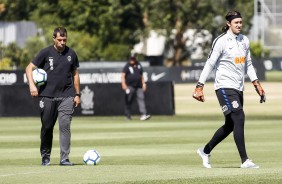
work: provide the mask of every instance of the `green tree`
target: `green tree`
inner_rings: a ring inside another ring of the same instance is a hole
[[[7,57],[3,58],[0,60],[0,70],[12,70],[13,68],[12,63],[10,59],[11,58],[5,58]]]
[[[263,57],[268,57],[270,55],[270,51],[268,49],[264,49],[260,41],[256,42],[250,42],[250,48],[251,56],[256,59],[261,59]]]
[[[127,59],[129,55],[130,47],[128,45],[124,44],[109,44],[105,50],[101,53],[102,58],[107,58],[107,60],[114,60],[112,61],[118,60],[116,61]]]
[[[146,26],[145,30],[158,29],[166,29],[168,34],[167,36],[170,36],[171,30],[175,29],[178,37],[182,37],[183,32],[188,28],[201,29],[206,29],[210,31],[214,37],[221,33],[221,28],[226,22],[224,17],[228,10],[237,9],[242,13],[245,23],[244,30],[247,34],[250,27],[250,20],[252,15],[253,9],[253,2],[246,0],[237,1],[233,0],[191,0],[187,1],[177,0],[157,0],[153,1],[149,0],[141,0],[140,2],[142,11],[144,16],[144,23]],[[173,56],[175,64],[179,63],[179,56]],[[176,39],[176,45],[181,45],[183,41],[182,39]],[[179,51],[175,50],[174,53],[180,55]],[[174,41],[167,43],[172,45]],[[144,32],[143,35],[147,35]]]
[[[66,1],[63,0],[59,1],[46,1],[38,4],[36,9],[31,14],[31,19],[38,23],[39,27],[43,27],[44,34],[48,41],[50,40],[50,36],[54,28],[60,25],[65,26],[69,31],[69,45],[73,47],[77,52],[81,60],[89,60],[93,59],[98,60],[103,59],[111,59],[116,58],[104,53],[109,53],[112,48],[112,44],[118,45],[120,44],[122,48],[124,44],[132,44],[130,35],[134,31],[127,31],[127,28],[121,29],[124,23],[121,16],[122,12],[116,1],[105,0],[99,1],[89,1],[85,0],[80,1],[70,0]],[[124,56],[124,53],[119,54]],[[124,59],[123,57],[118,59]]]
[[[9,58],[11,59],[11,63],[12,62],[14,66],[18,66],[19,65],[22,52],[22,51],[19,46],[16,45],[16,43],[11,43],[5,48],[4,49],[4,57]]]
[[[101,55],[101,51],[99,47],[99,45],[101,45],[100,41],[101,41],[98,37],[94,35],[92,36],[88,33],[83,33],[76,31],[70,31],[68,34],[68,43],[67,43],[70,47],[75,48],[75,52],[76,51],[80,61],[83,61],[100,60]]]
[[[28,64],[36,55],[41,49],[47,45],[46,41],[45,41],[44,37],[36,36],[37,37],[32,37],[27,40],[25,44],[25,46],[23,50],[23,54],[25,57],[26,58],[21,61],[21,65],[19,65],[23,68],[25,68]]]
[[[21,20],[29,20],[30,18],[30,14],[32,11],[32,10],[36,8],[37,4],[40,4],[40,1],[26,0],[2,0],[0,3],[0,4],[2,8],[0,8],[0,20],[10,21]]]
[[[166,36],[169,38],[172,29],[176,29],[180,35],[187,27],[198,29],[206,29],[210,31],[214,37],[220,34],[223,25],[225,21],[224,17],[227,11],[233,9],[239,10],[243,14],[244,25],[243,30],[246,35],[251,26],[250,22],[253,12],[253,1],[245,0],[184,0],[142,0],[138,1],[134,0],[101,0],[97,1],[89,0],[47,0],[43,1],[25,0],[2,0],[0,4],[0,19],[6,21],[14,21],[27,20],[34,21],[43,31],[45,39],[45,45],[52,42],[52,32],[55,26],[63,26],[67,28],[69,32],[69,39],[68,44],[74,48],[78,53],[80,60],[123,60],[125,56],[129,54],[129,49],[142,38],[146,38],[149,30],[166,30]],[[34,54],[34,50],[29,44],[21,53],[30,57],[30,53]],[[12,59],[18,66],[22,66],[16,60]],[[167,42],[171,45],[174,42]]]

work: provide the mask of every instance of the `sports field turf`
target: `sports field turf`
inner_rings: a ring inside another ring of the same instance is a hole
[[[175,86],[176,116],[153,116],[151,120],[144,122],[139,121],[136,115],[133,121],[125,121],[123,117],[74,117],[72,124],[72,146],[70,158],[76,165],[71,167],[59,167],[58,125],[55,126],[53,148],[50,167],[42,167],[39,151],[39,136],[40,126],[39,117],[31,118],[0,118],[0,183],[57,183],[61,184],[70,183],[153,183],[169,184],[174,183],[247,183],[282,183],[282,161],[281,156],[282,149],[281,145],[282,132],[282,111],[280,105],[282,100],[281,93],[281,83],[264,83],[265,89],[268,93],[266,104],[259,104],[257,95],[251,85],[246,85],[245,100],[246,124],[245,130],[247,151],[250,158],[262,168],[258,169],[240,169],[240,159],[232,135],[218,145],[212,153],[211,161],[214,168],[206,169],[202,167],[200,158],[196,153],[197,148],[207,142],[211,137],[216,129],[222,124],[223,118],[210,83],[205,86],[206,102],[202,103],[191,100],[191,94],[195,85],[182,84]],[[82,160],[82,155],[89,149],[96,149],[103,156],[98,166],[84,166]]]

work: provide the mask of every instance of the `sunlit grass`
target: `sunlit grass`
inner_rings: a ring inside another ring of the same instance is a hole
[[[216,98],[212,83],[207,83],[203,89],[207,100],[203,103],[197,102],[191,97],[195,84],[175,84],[175,96],[176,116],[153,116],[149,121],[141,122],[138,116],[134,116],[132,121],[125,121],[123,116],[103,117],[74,117],[72,124],[72,142],[70,158],[76,165],[72,167],[65,167],[59,166],[59,146],[58,125],[55,125],[53,147],[50,167],[42,167],[39,149],[40,143],[40,118],[0,118],[0,183],[34,184],[55,183],[65,184],[74,183],[149,183],[171,184],[186,183],[193,184],[198,183],[202,184],[213,183],[229,183],[233,184],[244,183],[282,183],[282,161],[279,156],[282,151],[281,145],[282,113],[280,106],[282,83],[276,82],[261,82],[267,94],[267,100],[265,104],[259,104],[259,98],[250,82],[246,82],[245,97],[245,104],[246,124],[245,128],[247,152],[250,158],[262,168],[258,169],[240,169],[240,159],[232,135],[231,135],[213,150],[211,160],[214,169],[204,169],[201,164],[201,160],[196,153],[197,148],[204,145],[211,137],[215,130],[223,123],[223,116]],[[96,166],[84,166],[82,159],[83,153],[89,149],[96,149],[102,156],[101,162]]]

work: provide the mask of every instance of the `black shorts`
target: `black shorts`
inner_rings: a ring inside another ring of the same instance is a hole
[[[233,89],[227,88],[222,88],[215,91],[221,108],[225,116],[232,112],[235,112],[239,110],[243,109],[243,93],[244,92]]]

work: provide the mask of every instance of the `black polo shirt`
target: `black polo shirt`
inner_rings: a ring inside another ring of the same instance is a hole
[[[141,88],[142,86],[142,81],[143,69],[140,63],[138,62],[135,63],[137,64],[132,65],[129,63],[126,64],[123,69],[123,73],[125,73],[126,84],[129,86],[131,86],[137,88]]]
[[[73,84],[73,77],[72,75],[74,70],[79,67],[79,62],[76,53],[70,48],[66,46],[64,52],[60,53],[54,48],[54,44],[50,46],[45,48],[40,51],[37,56],[33,59],[32,63],[38,67],[44,69],[47,74],[47,83],[39,87],[39,96],[44,97],[64,97],[75,96],[75,90]]]

